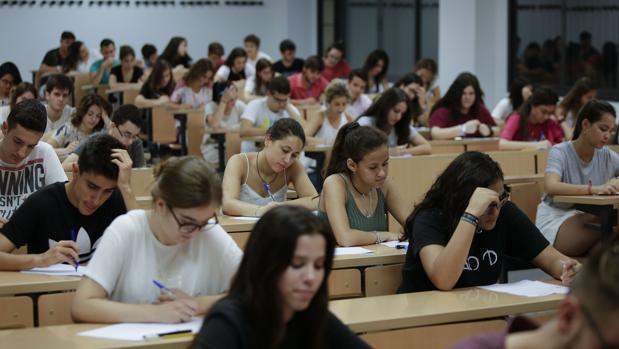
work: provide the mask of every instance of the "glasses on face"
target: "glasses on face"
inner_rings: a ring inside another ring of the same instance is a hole
[[[490,204],[486,210],[486,214],[491,208],[501,209],[504,205],[509,199],[510,195],[509,189],[508,187],[504,187],[504,191],[503,192],[499,197],[499,203],[494,202]]]
[[[122,138],[132,141],[132,142],[138,139],[138,134],[133,134],[130,132],[121,130],[117,125],[116,128]]]
[[[9,86],[13,86],[13,81],[8,79],[2,78],[4,79],[0,79],[0,83],[1,82],[4,84]]]
[[[192,233],[197,230],[202,230],[204,227],[206,231],[211,229],[219,223],[216,215],[212,218],[210,218],[207,222],[203,224],[187,223],[181,223],[174,211],[173,208],[168,206],[171,213],[179,228],[179,231],[184,234],[188,234]]]
[[[284,98],[285,99],[278,98],[273,95],[271,95],[271,96],[275,102],[280,104],[283,105],[287,104],[288,102],[288,97]]]
[[[600,349],[618,349],[619,345],[614,345],[609,343],[605,338],[600,328],[593,317],[590,311],[585,307],[582,304],[580,308],[589,325],[595,334],[600,344]]]

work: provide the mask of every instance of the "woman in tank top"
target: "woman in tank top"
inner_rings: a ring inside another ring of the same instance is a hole
[[[243,153],[232,156],[226,166],[223,181],[223,213],[230,215],[253,216],[261,216],[270,209],[279,205],[288,203],[305,207],[312,210],[316,210],[316,200],[318,194],[309,179],[302,164],[297,161],[305,145],[305,135],[302,127],[295,119],[284,118],[277,121],[267,130],[264,149],[258,152]],[[286,202],[288,186],[291,182],[294,186],[298,199]]]
[[[401,225],[405,222],[407,214],[407,205],[392,182],[388,178],[389,149],[387,145],[387,136],[376,128],[368,126],[360,126],[356,121],[341,128],[336,138],[319,205],[319,215],[328,218],[339,246],[356,246],[400,239],[400,234],[388,231],[387,213],[391,213]]]
[[[306,125],[306,133],[313,136],[308,139],[308,143],[323,144],[332,144],[336,137],[338,130],[345,125],[355,120],[350,114],[345,111],[350,101],[350,95],[345,84],[338,81],[334,81],[326,88],[325,93],[327,107],[309,120]]]

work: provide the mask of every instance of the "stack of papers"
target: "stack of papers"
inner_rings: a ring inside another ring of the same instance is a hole
[[[176,324],[144,323],[125,323],[112,325],[78,333],[81,336],[85,336],[116,340],[139,341],[144,340],[144,336],[148,336],[178,331],[189,330],[193,333],[197,333],[202,325],[203,319],[201,318],[194,318],[191,322]]]
[[[382,245],[393,248],[397,248],[397,246],[401,246],[405,249],[408,248],[409,244],[409,242],[407,241],[399,242],[401,241],[387,241],[389,242],[384,242],[380,244]]]
[[[567,294],[570,288],[560,285],[556,285],[538,281],[523,280],[518,282],[503,284],[497,284],[486,286],[480,286],[480,288],[491,291],[511,294],[520,296],[531,297],[547,296],[553,294]]]
[[[24,273],[45,275],[58,276],[75,276],[79,277],[83,276],[86,270],[86,266],[78,266],[77,272],[74,266],[66,264],[55,264],[47,267],[35,268],[28,270],[21,271]]]
[[[335,256],[350,255],[356,255],[369,254],[374,252],[370,250],[362,247],[337,247],[335,250]]]
[[[261,218],[260,217],[244,216],[230,216],[230,218],[232,218],[236,220],[251,221],[257,221]]]

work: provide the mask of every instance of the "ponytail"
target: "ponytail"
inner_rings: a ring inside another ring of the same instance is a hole
[[[613,106],[609,102],[594,99],[586,103],[579,111],[573,135],[572,140],[576,140],[582,132],[582,124],[585,119],[592,123],[599,121],[602,117],[604,113],[609,113],[616,119],[616,112]]]
[[[381,131],[374,127],[368,126],[360,126],[358,122],[352,122],[339,130],[334,143],[326,173],[326,177],[336,173],[347,173],[349,170],[346,163],[348,159],[358,162],[367,154],[376,149],[382,146],[387,146],[387,136]]]

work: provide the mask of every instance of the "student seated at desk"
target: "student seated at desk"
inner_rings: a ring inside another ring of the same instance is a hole
[[[91,54],[89,49],[84,42],[80,41],[75,41],[69,46],[68,53],[65,63],[62,68],[62,72],[66,74],[85,73],[89,73],[91,65],[100,58],[94,50]]]
[[[143,62],[145,73],[150,72],[156,63],[158,59],[158,56],[157,49],[154,45],[150,44],[144,44],[141,49],[142,56],[143,58]]]
[[[421,58],[415,65],[414,72],[423,80],[427,98],[430,109],[441,97],[441,91],[437,80],[438,68],[436,61],[430,58]]]
[[[498,128],[495,128],[496,123],[483,103],[483,92],[476,77],[472,74],[468,73],[461,73],[454,81],[446,93],[433,107],[430,114],[429,125],[431,132],[432,139],[438,140],[443,139],[453,139],[456,137],[489,137],[498,132]]]
[[[272,62],[272,58],[268,55],[260,50],[260,45],[261,41],[259,37],[254,34],[248,34],[244,39],[244,48],[247,55],[247,64],[248,64],[255,68],[257,63],[261,59],[265,59]]]
[[[556,120],[552,117],[558,100],[558,96],[555,91],[547,87],[538,87],[530,98],[524,103],[519,111],[514,113],[508,117],[501,135],[499,146],[500,150],[546,149],[564,140],[564,133],[562,128]]]
[[[55,74],[48,77],[45,89],[45,97],[47,102],[46,106],[47,114],[47,124],[43,140],[46,140],[54,134],[57,130],[61,126],[69,122],[71,117],[75,111],[75,108],[68,105],[69,97],[73,91],[73,83],[69,77],[59,74]]]
[[[480,335],[466,339],[452,347],[452,349],[513,349],[524,348],[533,349],[556,348],[589,349],[619,348],[619,323],[617,319],[619,315],[619,268],[619,243],[615,241],[610,243],[597,253],[587,259],[582,268],[571,284],[569,293],[561,302],[554,318],[541,325],[529,318],[520,315],[509,320],[506,330],[500,332]]]
[[[428,123],[429,111],[426,93],[423,83],[423,81],[416,73],[408,73],[395,83],[394,86],[402,90],[408,98],[407,103],[408,106],[406,112],[411,115],[407,117],[411,122],[414,127],[427,127]]]
[[[526,78],[520,77],[516,77],[512,83],[509,90],[509,96],[501,99],[493,109],[491,114],[497,124],[502,126],[510,115],[520,110],[520,108],[531,96],[533,92],[533,86]]]
[[[110,86],[114,86],[121,83],[139,83],[143,82],[143,76],[144,72],[142,68],[136,65],[136,59],[135,52],[131,46],[124,45],[120,47],[120,59],[121,63],[111,69],[109,81]]]
[[[28,196],[48,185],[58,182],[65,182],[67,178],[52,147],[47,143],[39,142],[43,134],[47,120],[45,109],[41,103],[36,100],[32,99],[20,102],[12,109],[6,121],[2,122],[2,132],[4,137],[0,142],[0,166],[2,166],[2,180],[3,184],[0,188],[0,227],[7,222]]]
[[[536,224],[548,241],[568,256],[580,256],[586,253],[599,241],[599,230],[587,227],[587,223],[600,221],[593,215],[574,209],[573,205],[553,203],[553,195],[615,195],[619,190],[619,180],[615,178],[619,173],[619,154],[605,146],[610,142],[611,134],[615,127],[616,112],[612,105],[603,101],[591,100],[579,112],[573,140],[555,145],[549,152],[544,181],[544,195],[537,209]]]
[[[381,93],[390,87],[387,77],[389,66],[389,56],[383,49],[377,49],[369,53],[364,63],[362,70],[366,72],[368,76],[368,81],[365,92],[372,94],[376,94]]]
[[[205,109],[206,121],[201,150],[203,157],[211,165],[217,167],[219,159],[218,156],[217,142],[211,138],[210,133],[212,129],[223,129],[229,131],[238,131],[240,126],[240,119],[246,107],[245,103],[238,99],[238,92],[235,85],[229,81],[223,81],[213,84],[213,100],[206,105]]]
[[[268,128],[276,121],[283,118],[293,118],[302,123],[300,114],[297,108],[292,105],[289,100],[290,92],[290,86],[288,80],[283,77],[275,77],[267,86],[267,96],[249,102],[244,112],[241,117],[240,136],[245,137],[263,136]],[[255,150],[255,142],[251,141],[242,141],[241,148],[241,152],[250,152]]]
[[[15,105],[24,100],[34,99],[37,94],[36,88],[31,83],[27,82],[22,82],[13,88],[11,94],[8,105],[2,106],[0,108],[0,124],[6,121],[9,114],[12,109],[15,108]],[[4,136],[0,135],[0,139]]]
[[[153,206],[151,211],[134,210],[117,218],[107,229],[76,292],[71,313],[76,321],[96,323],[139,322],[177,323],[191,320],[192,316],[205,314],[220,294],[226,291],[242,257],[242,252],[227,232],[218,224],[216,215],[221,201],[221,185],[217,176],[204,161],[193,157],[182,157],[168,160],[157,169],[155,185],[151,191]],[[166,287],[160,289],[154,281]]]
[[[388,176],[389,153],[385,134],[375,128],[367,126],[360,126],[356,121],[341,128],[337,136],[327,170],[319,207],[319,216],[329,220],[339,246],[358,246],[400,239],[400,234],[389,232],[387,213],[391,213],[402,225],[406,217],[406,205]]]
[[[351,73],[351,69],[347,61],[344,59],[345,55],[344,46],[343,42],[336,42],[327,47],[324,53],[323,59],[324,65],[324,69],[320,75],[329,82],[337,78],[346,78]]]
[[[272,68],[274,72],[285,77],[289,76],[302,71],[304,60],[296,57],[296,46],[294,42],[290,39],[286,39],[280,42],[279,48],[281,55],[281,59],[273,64]]]
[[[255,74],[255,70],[253,66],[247,63],[247,54],[243,48],[237,47],[230,52],[223,65],[220,66],[215,75],[215,81],[244,81]]]
[[[135,100],[135,104],[139,107],[151,107],[170,103],[170,98],[175,88],[175,84],[170,65],[164,60],[158,60],[144,84]]]
[[[373,126],[384,132],[388,137],[388,144],[391,154],[397,156],[406,154],[415,155],[431,154],[431,147],[429,143],[411,124],[411,114],[406,112],[408,107],[406,94],[400,88],[395,87],[387,90],[366,110],[363,115],[357,119],[360,125],[365,126]]]
[[[116,52],[115,42],[108,38],[104,38],[100,43],[100,49],[102,58],[94,62],[90,68],[91,82],[95,85],[105,85],[109,83],[110,72],[112,68],[121,64],[119,60],[115,58]]]
[[[582,77],[576,81],[572,87],[561,101],[557,107],[556,115],[559,121],[565,121],[570,132],[566,133],[567,139],[571,139],[571,131],[575,126],[579,110],[588,102],[596,98],[597,96],[597,89],[593,81],[587,77]]]
[[[43,59],[39,68],[39,73],[43,74],[58,73],[62,72],[62,68],[65,64],[68,56],[68,50],[70,46],[76,39],[75,35],[69,31],[63,31],[61,34],[60,43],[60,47],[47,51]]]
[[[98,135],[88,141],[77,165],[73,166],[73,178],[69,183],[61,182],[49,185],[33,194],[17,210],[9,221],[0,230],[0,270],[22,270],[37,267],[44,267],[62,262],[72,264],[87,262],[98,246],[104,231],[115,218],[130,209],[138,207],[130,186],[131,160],[119,141],[108,135]],[[15,249],[27,244],[29,254],[24,255],[11,254]]]
[[[211,63],[216,72],[220,66],[224,64],[224,60],[223,58],[225,53],[223,45],[219,42],[216,41],[209,43],[207,50],[207,58]]]
[[[135,105],[127,104],[121,106],[113,113],[110,124],[106,132],[121,142],[123,146],[127,151],[132,161],[132,167],[135,168],[145,167],[144,151],[142,141],[139,137],[140,132],[143,126],[143,121],[142,116],[139,110]],[[81,143],[63,162],[62,165],[65,171],[71,171],[74,163],[78,163],[79,156],[83,152],[85,143]]]
[[[329,81],[322,77],[321,73],[324,69],[324,64],[321,58],[317,56],[310,56],[305,61],[303,67],[302,72],[294,74],[288,77],[291,92],[290,97],[294,104],[308,104],[317,103],[320,101],[320,97],[327,86]]]
[[[12,88],[22,82],[21,76],[17,67],[14,63],[10,62],[6,62],[0,65],[0,106],[4,106],[9,104],[10,97]]]
[[[244,95],[243,97],[244,101],[248,102],[254,99],[266,96],[268,83],[272,80],[274,76],[271,63],[267,60],[261,57],[256,64],[256,72],[254,76],[249,77],[246,81],[244,88]]]
[[[325,98],[327,106],[326,110],[322,110],[311,119],[307,121],[305,130],[307,135],[311,135],[309,139],[309,143],[324,144],[333,144],[339,129],[355,119],[345,111],[350,99],[350,95],[345,84],[339,81],[332,81],[325,91]]]
[[[91,136],[100,131],[105,127],[104,114],[106,119],[109,112],[113,111],[111,105],[101,97],[95,94],[89,94],[84,96],[69,122],[59,127],[53,135],[47,141],[55,150],[60,159],[64,160],[68,155],[74,152],[77,147]]]
[[[360,69],[355,69],[349,74],[347,87],[350,94],[351,100],[346,109],[347,112],[352,115],[355,119],[362,115],[371,105],[372,101],[364,92],[367,85],[367,73]]]
[[[316,205],[312,199],[317,198],[317,193],[301,163],[297,161],[305,146],[306,138],[302,127],[295,119],[284,118],[275,122],[267,131],[264,143],[264,149],[256,153],[243,153],[232,156],[226,166],[223,181],[224,192],[223,207],[223,213],[230,215],[253,216],[261,216],[270,209],[282,204],[299,205],[315,211]],[[296,200],[286,201],[289,183],[293,184],[298,196]]]
[[[410,241],[402,274],[402,281],[398,293],[434,290],[450,290],[454,288],[488,285],[498,282],[507,255],[531,262],[552,276],[566,283],[579,268],[580,264],[564,255],[548,244],[538,229],[517,206],[509,201],[509,193],[504,186],[502,169],[490,156],[476,151],[469,151],[458,156],[436,180],[421,203],[417,205],[406,221],[404,239]]]
[[[203,108],[208,102],[212,100],[212,90],[211,86],[214,74],[214,70],[210,61],[204,58],[195,62],[179,82],[177,82],[176,87],[170,99],[174,103],[181,104],[193,109]]]
[[[205,319],[203,325],[192,346],[195,349],[218,348],[238,349],[251,348],[370,348],[328,310],[328,288],[327,281],[332,268],[335,243],[330,227],[310,211],[300,207],[288,206],[273,209],[257,222],[249,238],[241,264],[227,296],[212,307]]]
[[[183,37],[172,37],[163,51],[159,57],[160,61],[162,59],[167,61],[174,70],[181,68],[189,69],[192,63],[192,58],[187,54],[188,47],[187,40]]]

